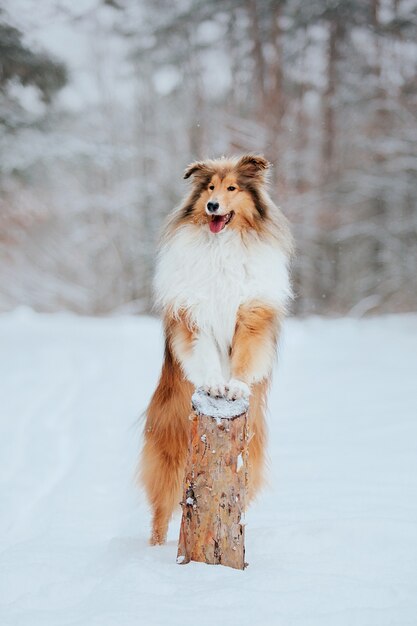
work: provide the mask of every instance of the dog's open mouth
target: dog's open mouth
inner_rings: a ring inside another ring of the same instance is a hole
[[[230,222],[234,214],[232,211],[224,215],[213,215],[209,224],[211,232],[217,233],[224,229],[226,225]]]

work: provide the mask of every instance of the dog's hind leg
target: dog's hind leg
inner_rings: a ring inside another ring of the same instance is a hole
[[[169,521],[173,513],[175,506],[180,500],[180,492],[183,468],[185,459],[172,455],[168,452],[159,448],[157,444],[150,435],[145,442],[142,454],[142,478],[152,510],[153,518],[150,545],[165,544]]]
[[[267,433],[265,416],[266,404],[266,397],[269,384],[269,381],[265,381],[253,385],[250,399],[249,422],[249,432],[248,461],[249,465],[248,478],[248,503],[255,499],[263,484],[264,478]]]
[[[184,379],[179,367],[167,352],[159,383],[148,408],[144,437],[145,440],[140,463],[140,476],[153,512],[152,531],[150,541],[152,545],[165,543],[168,524],[174,510],[175,505],[179,503],[181,495],[181,486],[188,445],[190,402],[192,390],[192,386]]]

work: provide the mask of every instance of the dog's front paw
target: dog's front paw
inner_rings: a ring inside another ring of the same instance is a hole
[[[201,386],[205,392],[210,396],[215,397],[224,397],[226,393],[226,382],[219,377],[215,376],[207,377],[205,384]]]
[[[226,395],[227,399],[232,400],[236,400],[241,398],[248,399],[250,395],[250,389],[248,385],[244,382],[240,380],[236,379],[230,379],[226,386]]]

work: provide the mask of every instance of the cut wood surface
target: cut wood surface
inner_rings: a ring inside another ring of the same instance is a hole
[[[183,485],[182,514],[177,560],[178,563],[187,563],[192,560],[213,564],[220,564],[239,569],[245,569],[245,545],[244,525],[240,522],[245,509],[248,478],[247,448],[248,440],[248,402],[242,399],[231,401],[224,398],[212,398],[199,389],[192,397],[193,411],[189,417],[192,421],[188,454]]]

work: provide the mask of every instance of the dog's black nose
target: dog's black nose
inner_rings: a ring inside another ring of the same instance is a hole
[[[207,204],[207,208],[208,212],[213,213],[217,211],[219,207],[219,203],[217,202],[208,202]]]

